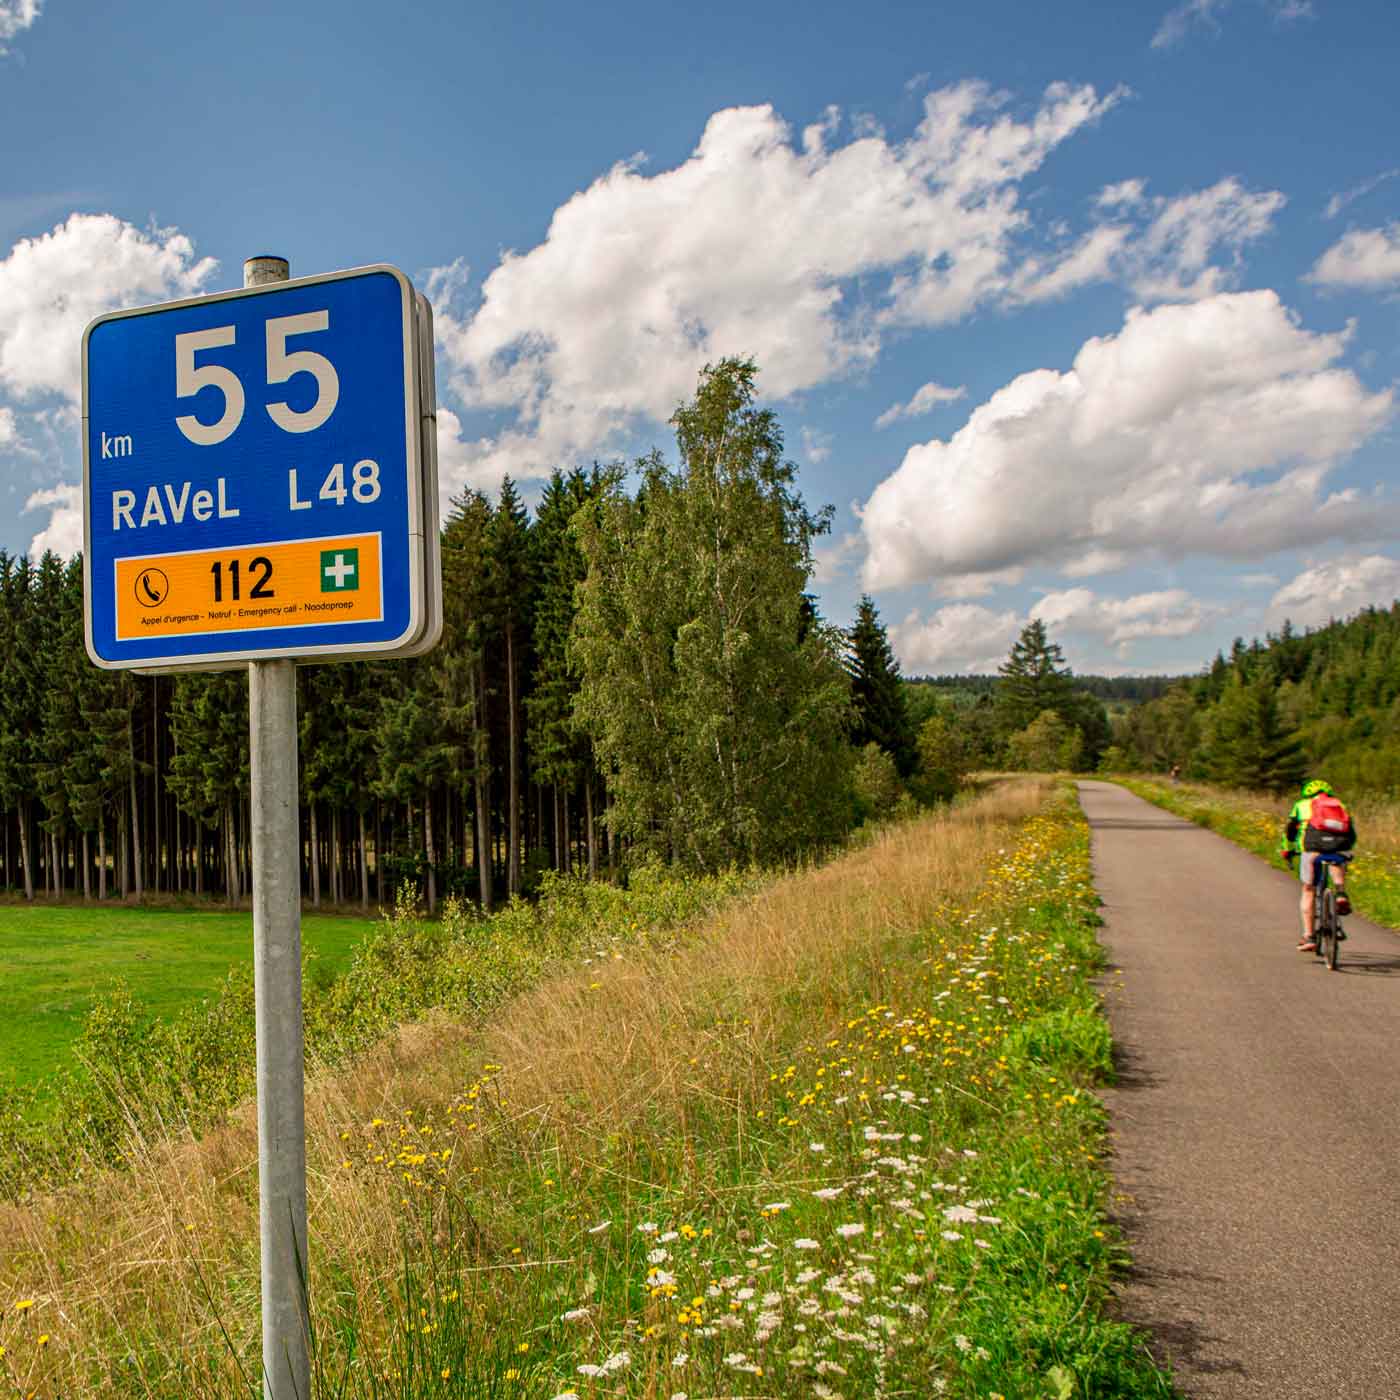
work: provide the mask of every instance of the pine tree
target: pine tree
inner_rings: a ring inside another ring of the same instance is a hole
[[[851,743],[859,750],[873,742],[893,758],[901,778],[908,779],[916,767],[917,751],[898,670],[885,627],[869,595],[861,595],[856,620],[849,634],[849,661],[855,717]]]

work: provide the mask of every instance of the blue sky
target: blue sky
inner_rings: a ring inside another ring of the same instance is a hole
[[[924,5],[463,5],[90,3],[80,0],[0,0],[0,472],[6,493],[0,547],[72,549],[81,535],[76,405],[81,327],[97,312],[239,285],[245,256],[278,251],[299,275],[384,260],[402,267],[435,300],[444,492],[513,474],[529,491],[550,468],[672,445],[665,420],[707,359],[752,354],[810,502],[838,508],[816,584],[828,615],[846,622],[862,589],[874,595],[907,672],[992,666],[1028,616],[1045,617],[1077,670],[1193,670],[1235,635],[1325,618],[1400,594],[1395,383],[1400,371],[1400,162],[1395,64],[1400,14],[1370,0],[1215,0]]]

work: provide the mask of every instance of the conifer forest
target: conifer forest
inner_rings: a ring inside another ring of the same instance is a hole
[[[1284,790],[1311,764],[1354,789],[1400,786],[1400,607],[1236,647],[1193,678],[1075,678],[1042,622],[1029,621],[997,676],[903,682],[883,624],[868,597],[847,631],[823,619],[810,593],[814,543],[829,519],[803,502],[776,415],[756,406],[756,366],[728,359],[702,374],[696,396],[675,411],[677,462],[656,451],[634,462],[553,471],[532,512],[508,478],[495,496],[467,488],[453,500],[442,531],[444,634],[436,650],[411,661],[302,666],[298,672],[303,891],[311,906],[389,904],[406,881],[432,910],[449,894],[490,909],[535,888],[544,870],[620,878],[630,859],[654,857],[698,871],[789,861],[832,845],[861,820],[952,796],[971,769],[1179,770],[1223,783]],[[247,672],[144,674],[98,670],[85,652],[82,560],[0,555],[0,881],[25,897],[244,899],[251,886]]]
[[[837,840],[858,816],[852,773],[852,665],[845,635],[820,618],[807,591],[813,539],[826,527],[798,495],[775,415],[755,407],[755,367],[732,359],[704,372],[696,396],[674,416],[680,458],[554,472],[531,513],[509,479],[494,497],[468,488],[453,500],[442,531],[445,630],[438,648],[416,660],[298,668],[303,889],[312,906],[387,902],[410,880],[431,909],[451,892],[488,909],[530,889],[544,868],[595,875],[621,869],[624,854],[653,854],[699,870],[790,857]],[[49,555],[0,557],[0,613],[6,686],[0,704],[0,804],[3,808],[3,881],[26,896],[244,898],[251,875],[246,671],[144,675],[98,670],[84,652],[82,564]]]

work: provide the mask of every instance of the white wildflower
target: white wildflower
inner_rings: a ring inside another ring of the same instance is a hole
[[[668,1251],[663,1248],[655,1248],[647,1254],[647,1263],[655,1265],[663,1263],[670,1257]]]
[[[826,1148],[824,1143],[813,1141],[809,1143],[809,1151],[819,1154],[825,1152]]]
[[[793,1247],[798,1250],[805,1251],[810,1251],[819,1249],[819,1244],[816,1240],[804,1237],[793,1240]]]
[[[842,1237],[848,1239],[864,1234],[866,1226],[859,1222],[847,1222],[836,1227],[836,1233]]]
[[[585,1320],[589,1317],[591,1309],[585,1306],[572,1309],[561,1315],[561,1320],[567,1323],[573,1323]]]
[[[813,1196],[820,1200],[827,1201],[837,1198],[842,1194],[844,1187],[827,1187],[817,1189],[812,1192]]]
[[[594,1226],[589,1228],[587,1233],[592,1234],[598,1234],[608,1229],[612,1223],[611,1220],[603,1220]]]
[[[954,1342],[958,1349],[964,1353],[971,1352],[973,1345],[971,1341],[965,1334],[956,1334],[954,1338]]]
[[[786,1201],[768,1203],[762,1209],[767,1212],[774,1213],[778,1213],[790,1209],[791,1202]]]
[[[943,1239],[952,1242],[960,1240],[964,1237],[959,1232],[952,1230],[945,1230],[941,1232]]]
[[[657,1233],[659,1228],[657,1223],[648,1221],[640,1223],[636,1226],[638,1232],[649,1235]]]
[[[677,1369],[682,1368],[688,1364],[689,1358],[688,1353],[684,1352],[680,1352],[675,1355],[672,1360],[672,1366]]]

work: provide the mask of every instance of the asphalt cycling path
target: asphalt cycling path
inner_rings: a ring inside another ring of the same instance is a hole
[[[1114,1215],[1124,1229],[1135,1265],[1120,1294],[1123,1316],[1154,1334],[1153,1353],[1172,1362],[1181,1391],[1193,1399],[1319,1400],[1400,1397],[1400,936],[1351,915],[1337,974],[1296,949],[1298,884],[1233,844],[1107,783],[1083,782],[1079,794],[1092,829],[1094,870],[1106,924],[1101,934],[1111,962],[1102,984],[1120,1058],[1119,1083],[1108,1094],[1113,1149]]]

